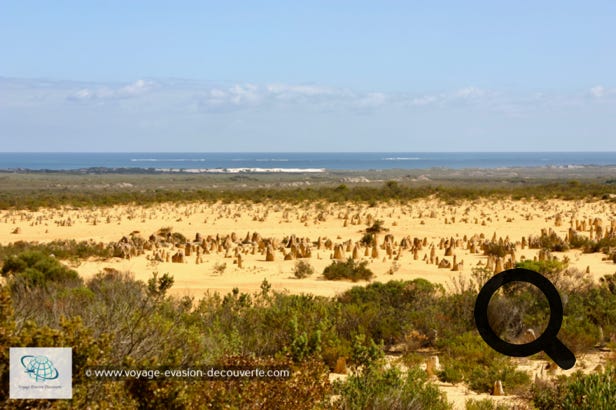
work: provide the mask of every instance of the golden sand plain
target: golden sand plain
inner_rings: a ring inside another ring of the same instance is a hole
[[[616,204],[607,202],[566,201],[562,200],[524,201],[480,199],[447,204],[437,199],[421,199],[399,204],[380,203],[376,206],[352,203],[337,204],[321,203],[290,204],[286,203],[166,203],[150,206],[128,205],[87,209],[45,209],[37,211],[0,211],[0,243],[5,245],[19,240],[43,242],[60,239],[91,240],[105,244],[121,241],[122,236],[139,235],[146,239],[160,229],[169,227],[192,241],[198,233],[202,238],[235,236],[236,241],[230,244],[231,249],[217,249],[201,256],[198,264],[195,252],[181,263],[156,261],[151,250],[129,258],[92,259],[72,263],[73,267],[86,279],[108,267],[132,272],[136,279],[146,280],[155,272],[172,274],[176,280],[172,294],[198,297],[208,290],[226,293],[237,287],[243,292],[256,292],[265,278],[275,290],[331,296],[363,282],[325,281],[320,273],[332,262],[335,245],[341,245],[343,258],[352,257],[352,250],[361,239],[367,227],[380,219],[387,230],[377,235],[377,257],[372,250],[358,245],[358,260],[365,260],[375,275],[373,281],[405,280],[421,278],[449,287],[456,277],[469,275],[475,266],[486,266],[488,259],[481,251],[469,249],[469,238],[481,241],[501,238],[516,243],[516,261],[538,257],[538,250],[522,246],[522,240],[552,230],[563,239],[572,228],[585,228],[577,233],[591,237],[594,232],[593,222],[599,219],[606,230],[616,222]],[[616,266],[601,253],[585,254],[578,250],[571,250],[564,253],[553,252],[558,259],[569,258],[569,266],[584,271],[588,269],[594,279],[616,272]],[[311,257],[303,259],[314,267],[316,273],[308,278],[298,279],[293,276],[296,259],[284,260],[289,252],[285,240],[293,235],[311,244]],[[261,238],[272,239],[276,247],[273,261],[267,262],[263,249],[250,252],[240,242],[257,232]],[[403,238],[421,240],[424,245],[418,252],[400,247]],[[439,267],[436,262],[445,259],[452,265],[455,257],[459,270]],[[386,235],[392,235],[390,255],[384,245]],[[453,240],[448,256],[442,243]],[[241,269],[236,262],[237,253],[242,253]],[[184,252],[184,249],[167,249],[166,253]],[[224,271],[214,268],[226,264]],[[324,247],[329,239],[332,248]],[[321,247],[316,246],[320,237]]]

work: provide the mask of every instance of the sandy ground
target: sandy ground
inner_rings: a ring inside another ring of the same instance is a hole
[[[330,239],[334,245],[350,241],[354,244],[360,240],[367,226],[381,219],[388,231],[378,235],[378,257],[365,256],[365,249],[361,248],[359,253],[376,275],[376,280],[425,278],[448,287],[460,275],[468,275],[475,266],[486,264],[487,258],[480,251],[472,254],[463,242],[454,248],[451,256],[445,256],[445,249],[438,248],[440,241],[454,238],[455,242],[465,237],[506,238],[517,243],[516,260],[537,257],[537,250],[520,247],[521,237],[538,236],[542,229],[552,229],[563,238],[571,226],[586,222],[585,235],[590,235],[591,222],[599,217],[605,230],[616,223],[616,204],[601,202],[563,201],[466,201],[453,206],[434,200],[423,199],[400,205],[381,204],[375,207],[353,204],[309,204],[297,206],[282,203],[260,204],[162,204],[150,207],[120,206],[109,208],[0,212],[0,243],[5,244],[19,240],[44,242],[56,239],[92,240],[106,243],[115,242],[137,230],[144,239],[164,227],[169,227],[192,240],[197,234],[223,237],[235,233],[240,240],[256,231],[264,238],[283,239],[292,235],[313,241]],[[227,292],[236,287],[245,292],[257,292],[263,279],[267,279],[275,290],[332,296],[354,285],[350,282],[325,281],[320,274],[331,261],[333,250],[312,247],[312,258],[306,259],[316,270],[310,278],[297,279],[292,275],[296,260],[284,260],[284,251],[277,250],[274,262],[266,262],[263,253],[243,253],[242,270],[234,262],[234,255],[227,252],[215,252],[202,256],[202,263],[197,264],[194,256],[185,258],[185,263],[158,262],[153,260],[151,252],[128,259],[94,260],[85,261],[75,267],[86,279],[107,267],[133,272],[137,279],[147,280],[153,272],[170,273],[175,277],[174,294],[200,297],[206,290]],[[585,271],[588,267],[594,279],[616,272],[616,265],[599,253],[587,254],[574,250],[566,253],[571,266]],[[425,239],[427,243],[414,259],[412,251],[396,249],[403,237]],[[428,262],[431,247],[435,247],[435,258],[461,262],[459,273]],[[394,249],[391,257],[382,246],[386,234],[393,235]],[[227,264],[222,274],[213,267]],[[344,258],[352,255],[344,246]],[[561,259],[565,255],[553,253]],[[562,223],[557,224],[557,214]]]
[[[542,229],[554,231],[563,238],[571,226],[583,235],[593,236],[598,219],[604,230],[616,227],[616,204],[603,202],[567,201],[554,200],[538,202],[482,199],[450,205],[437,200],[424,199],[408,202],[403,205],[382,203],[374,207],[349,203],[341,204],[311,203],[303,205],[291,205],[283,203],[253,204],[161,204],[153,206],[119,206],[108,208],[0,212],[0,244],[22,240],[43,242],[59,239],[91,240],[108,244],[136,232],[146,239],[161,228],[168,227],[192,240],[197,235],[223,238],[234,233],[239,238],[226,250],[217,250],[201,255],[202,261],[197,264],[195,255],[186,257],[184,263],[154,261],[154,250],[126,259],[90,260],[72,264],[84,278],[89,278],[107,267],[132,272],[137,279],[146,280],[155,272],[172,274],[175,279],[173,295],[199,297],[208,291],[230,292],[235,286],[244,292],[257,292],[263,280],[267,279],[275,290],[333,296],[353,286],[367,282],[329,281],[322,279],[321,271],[331,263],[334,251],[323,246],[319,249],[314,243],[320,238],[323,243],[328,239],[335,245],[342,245],[343,257],[350,257],[352,253],[343,243],[349,241],[353,247],[362,237],[367,227],[379,219],[388,231],[378,234],[378,256],[372,257],[371,249],[359,248],[360,259],[365,260],[376,275],[374,281],[403,280],[425,278],[451,289],[457,277],[468,277],[474,266],[486,266],[487,258],[481,251],[471,252],[463,238],[504,238],[516,243],[516,260],[538,257],[538,250],[522,247],[522,239],[540,235]],[[311,258],[306,259],[315,269],[315,275],[299,280],[292,275],[296,260],[284,260],[284,255],[290,253],[283,240],[293,235],[313,242]],[[583,271],[588,269],[595,280],[616,272],[616,265],[599,253],[586,254],[573,249],[565,254],[553,253],[560,259],[568,256],[571,266]],[[274,251],[275,261],[267,262],[263,251],[251,252],[242,247],[242,269],[235,263],[239,245],[244,237],[255,232],[282,245]],[[462,385],[438,384],[457,408],[464,408],[464,402],[470,398],[480,399],[489,396],[475,394]],[[573,370],[593,371],[602,360],[599,354],[580,359]],[[418,238],[425,243],[415,260],[412,250],[400,248],[404,237],[409,239]],[[541,369],[546,363],[520,360],[520,367],[541,378]],[[438,267],[435,259],[453,261],[454,254],[460,271]],[[442,243],[452,238],[455,245],[447,257]],[[387,252],[384,241],[387,234],[393,235],[391,256]],[[493,398],[515,403],[517,397]],[[179,250],[174,248],[161,250],[171,254]],[[432,247],[435,251],[432,263],[430,257]]]

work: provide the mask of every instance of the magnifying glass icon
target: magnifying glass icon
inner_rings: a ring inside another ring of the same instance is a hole
[[[474,314],[476,326],[483,340],[491,347],[498,352],[509,356],[524,357],[543,351],[560,367],[564,369],[571,369],[575,364],[576,360],[574,354],[556,337],[562,325],[563,315],[563,308],[560,296],[553,284],[544,276],[531,270],[520,268],[505,270],[491,278],[480,291],[475,304]],[[493,294],[501,287],[509,282],[527,282],[539,288],[547,298],[550,309],[550,319],[544,332],[534,341],[524,344],[514,344],[503,341],[493,330],[488,322],[488,305]]]

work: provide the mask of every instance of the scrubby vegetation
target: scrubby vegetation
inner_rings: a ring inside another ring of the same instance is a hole
[[[347,381],[336,386],[340,396],[335,404],[345,409],[403,410],[422,410],[426,409],[441,410],[447,410],[453,408],[446,400],[444,393],[440,392],[436,386],[428,382],[424,372],[416,368],[411,370],[404,375],[396,367],[385,369],[381,366],[371,365],[359,373],[349,377]]]
[[[100,180],[108,179],[113,183],[129,180],[134,187],[130,189],[92,189],[87,180],[88,176],[58,174],[37,177],[33,175],[11,175],[0,185],[0,209],[28,209],[35,210],[42,207],[72,206],[77,207],[106,206],[134,203],[145,205],[164,202],[192,202],[196,201],[215,202],[247,201],[259,203],[268,200],[278,200],[293,203],[318,200],[333,202],[351,201],[372,204],[378,201],[397,200],[403,201],[434,196],[450,203],[460,200],[484,198],[541,199],[559,198],[568,200],[589,198],[613,200],[616,193],[616,184],[609,180],[587,180],[583,183],[574,183],[561,179],[525,179],[517,178],[501,181],[473,179],[459,180],[446,178],[428,183],[414,184],[389,181],[382,184],[335,185],[335,175],[320,177],[319,186],[304,188],[289,187],[281,189],[279,181],[272,188],[238,188],[234,177],[222,176],[166,175],[136,176],[130,177],[114,175],[98,176]],[[28,184],[24,186],[22,180],[27,180]],[[268,175],[260,177],[268,180]],[[210,181],[206,187],[204,181]],[[278,181],[283,176],[277,175]]]
[[[0,274],[5,277],[10,276],[12,287],[22,287],[29,289],[39,287],[45,288],[53,284],[74,286],[76,284],[80,284],[81,280],[77,272],[68,268],[59,262],[58,260],[39,251],[26,251],[4,261]]]
[[[310,263],[302,260],[300,260],[296,262],[293,272],[295,277],[299,279],[301,279],[310,276],[314,273],[314,269]]]
[[[368,234],[372,234],[372,235],[383,232],[389,230],[384,227],[384,221],[380,220],[376,220],[371,226],[366,229],[366,233]]]
[[[511,243],[506,244],[502,242],[488,242],[483,245],[484,254],[493,256],[502,257],[511,253],[515,249],[515,244]]]
[[[335,261],[330,265],[324,269],[323,274],[324,277],[329,280],[334,280],[349,279],[355,282],[359,280],[369,280],[375,275],[367,266],[367,262],[364,261],[357,263],[351,257],[345,262]]]
[[[444,348],[444,369],[439,376],[444,381],[454,383],[466,381],[471,389],[484,393],[491,393],[495,381],[500,380],[510,393],[522,392],[527,386],[530,381],[528,374],[516,370],[514,364],[506,357],[491,349],[487,349],[481,337],[475,332],[467,332],[457,337],[453,337]]]
[[[416,350],[421,347],[438,351],[442,365],[441,380],[464,383],[477,392],[489,392],[496,380],[501,380],[506,393],[522,393],[530,391],[529,375],[515,370],[514,361],[487,348],[476,332],[473,316],[474,301],[485,272],[478,270],[470,282],[461,281],[452,293],[423,279],[370,284],[350,289],[334,298],[273,292],[265,280],[260,291],[249,295],[236,289],[227,295],[207,294],[201,299],[168,297],[167,292],[174,282],[171,274],[156,274],[146,283],[134,280],[130,274],[107,269],[84,283],[53,257],[34,251],[25,251],[5,260],[2,268],[4,283],[0,287],[0,406],[7,408],[49,407],[62,408],[67,402],[8,402],[8,346],[73,346],[74,381],[72,407],[161,408],[204,408],[213,403],[220,408],[252,408],[264,405],[269,408],[449,408],[447,402],[416,364],[425,360]],[[592,350],[595,345],[616,337],[616,301],[612,276],[597,284],[580,282],[578,274],[562,265],[558,270],[541,261],[537,267],[561,282],[566,317],[559,338],[578,354]],[[109,381],[88,379],[84,373],[85,366],[108,365],[142,367],[215,365],[285,365],[293,370],[290,380],[247,380],[227,381],[135,380]],[[601,408],[603,402],[614,403],[614,370],[589,378],[578,376],[533,390],[533,401],[538,408],[550,408],[548,403],[559,403],[566,408]],[[383,365],[383,353],[402,344],[410,356],[408,374]],[[328,383],[329,370],[352,370],[348,379],[333,386]],[[541,305],[527,304],[525,313],[531,317],[541,314]],[[520,298],[533,297],[518,288]],[[335,262],[336,268],[357,263]]]
[[[616,402],[616,368],[612,367],[603,372],[586,375],[579,372],[569,377],[562,376],[555,382],[544,381],[534,384],[531,390],[533,404],[540,410],[582,410],[613,409]]]
[[[563,252],[569,249],[569,244],[562,238],[558,236],[555,232],[548,233],[544,233],[537,237],[529,237],[529,248],[541,249],[550,251]]]
[[[0,245],[0,263],[7,260],[10,257],[25,251],[38,251],[47,255],[53,255],[57,258],[63,260],[77,260],[91,257],[100,258],[108,258],[113,256],[113,247],[99,242],[89,241],[61,240],[55,240],[46,243],[42,243],[19,241],[5,245]]]

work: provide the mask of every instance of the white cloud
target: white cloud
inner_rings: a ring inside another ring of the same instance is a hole
[[[441,99],[441,95],[424,95],[424,96],[412,98],[410,101],[411,106],[412,105],[419,106],[426,106],[437,102]]]
[[[590,88],[588,92],[592,98],[597,100],[601,100],[605,102],[611,102],[613,103],[616,96],[616,88],[609,88],[603,85],[597,85]]]
[[[154,84],[153,82],[140,79],[129,85],[122,87],[118,92],[118,94],[128,96],[137,95],[142,94],[150,90]]]
[[[251,84],[246,84],[244,85],[235,85],[230,88],[228,93],[230,101],[234,104],[239,105],[253,105],[259,103],[263,98],[262,92],[257,85]]]
[[[454,96],[457,97],[465,99],[469,99],[478,98],[482,97],[486,95],[486,91],[473,86],[469,86],[458,90],[454,93]]]
[[[141,79],[127,85],[114,87],[106,85],[95,87],[82,88],[69,94],[67,98],[72,101],[89,101],[96,100],[119,99],[129,98],[143,95],[153,88],[155,84],[154,82]]]
[[[606,92],[605,88],[603,86],[599,85],[597,86],[595,86],[590,89],[590,92],[593,97],[600,98],[604,96]]]
[[[269,84],[265,86],[265,90],[269,93],[273,95],[285,97],[294,96],[308,96],[310,97],[328,95],[336,95],[340,94],[340,90],[334,88],[321,86],[309,85],[299,85],[277,84]]]
[[[448,92],[444,92],[433,94],[428,94],[420,96],[415,96],[407,97],[404,105],[417,106],[444,105],[448,103],[472,103],[484,101],[491,101],[496,95],[496,93],[489,90],[482,89],[472,86],[462,88]]]
[[[216,87],[199,93],[198,99],[202,108],[217,111],[224,109],[234,110],[268,104],[309,104],[314,105],[335,103],[340,104],[348,104],[356,102],[363,104],[375,104],[377,99],[385,94],[379,93],[369,93],[365,95],[357,95],[347,90],[331,87],[315,85],[298,85],[277,83],[262,85],[258,85],[250,84],[235,84],[224,88]]]
[[[231,112],[242,110],[264,109],[272,112],[281,109],[297,109],[327,112],[354,112],[367,113],[386,110],[414,111],[419,109],[426,110],[472,107],[476,110],[501,113],[507,116],[521,116],[530,115],[538,109],[544,110],[583,105],[591,103],[590,99],[606,104],[615,104],[616,90],[599,84],[582,92],[566,94],[534,90],[527,93],[497,91],[472,85],[430,93],[384,92],[377,90],[362,91],[319,84],[256,83],[233,83],[227,84],[173,79],[169,80],[161,79],[155,81],[142,79],[123,84],[58,81],[42,79],[17,79],[0,77],[0,107],[20,107],[57,106],[67,101],[99,105],[108,102],[119,102],[139,98],[139,109],[134,104],[126,105],[123,109],[199,114],[210,112]]]
[[[369,93],[361,97],[357,100],[356,105],[361,108],[370,108],[384,106],[387,102],[387,95],[383,93],[377,92],[372,92],[374,93]]]

